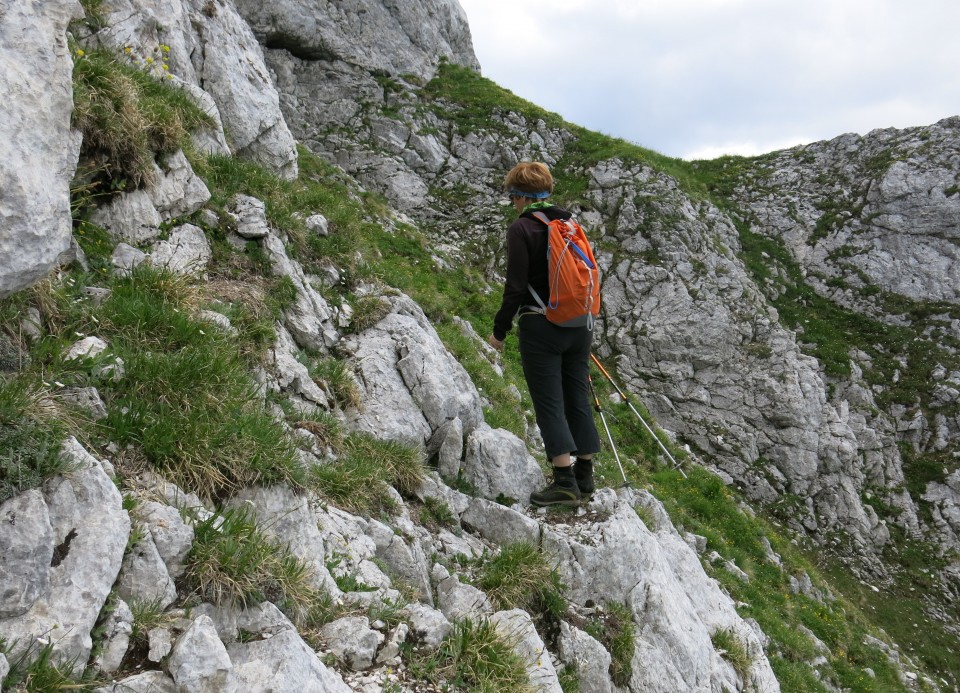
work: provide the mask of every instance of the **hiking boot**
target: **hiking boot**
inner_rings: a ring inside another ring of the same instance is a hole
[[[592,460],[578,458],[573,466],[575,479],[578,487],[583,497],[589,497],[595,492],[595,485],[593,475],[593,464]]]
[[[581,494],[574,476],[572,467],[559,468],[553,467],[553,482],[542,490],[531,494],[530,499],[531,504],[537,506],[563,505],[570,506],[579,506],[581,499]]]

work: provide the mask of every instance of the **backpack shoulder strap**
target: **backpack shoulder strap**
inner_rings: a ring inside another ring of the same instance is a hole
[[[548,227],[550,224],[550,220],[544,212],[540,211],[535,211],[530,214]]]

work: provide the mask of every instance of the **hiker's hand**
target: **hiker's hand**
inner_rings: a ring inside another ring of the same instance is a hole
[[[491,334],[488,338],[488,342],[494,349],[498,351],[502,351],[504,343],[503,341],[497,339]]]

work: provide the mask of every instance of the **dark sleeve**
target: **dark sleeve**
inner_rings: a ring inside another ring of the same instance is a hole
[[[530,260],[528,247],[523,228],[518,219],[507,230],[507,266],[505,284],[501,306],[494,318],[493,336],[497,339],[502,341],[511,328],[514,317],[522,305],[529,303],[528,281]]]

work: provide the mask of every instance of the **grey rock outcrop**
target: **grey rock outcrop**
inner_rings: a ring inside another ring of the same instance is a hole
[[[5,557],[0,567],[0,583],[3,587],[0,593],[0,618],[16,617],[26,613],[35,601],[47,590],[49,583],[49,568],[54,548],[53,533],[46,504],[40,491],[32,490],[10,499],[0,505],[0,553]]]
[[[205,615],[199,615],[177,640],[166,663],[166,667],[177,685],[179,691],[191,693],[230,693],[240,690],[232,674],[233,665],[211,619]]]
[[[293,628],[288,628],[268,638],[250,642],[229,644],[227,648],[233,668],[233,677],[240,691],[259,690],[267,680],[275,691],[300,691],[304,693],[352,693],[350,689],[339,675],[324,665]]]
[[[412,74],[428,80],[441,57],[480,70],[474,53],[466,15],[457,0],[415,0],[404,3],[389,3],[360,0],[334,4],[328,0],[282,1],[268,6],[249,0],[237,0],[237,6],[263,44],[271,49],[282,49],[305,61],[339,61],[362,68],[365,72],[395,75]]]
[[[263,59],[263,53],[248,24],[239,16],[233,3],[209,3],[191,0],[164,2],[157,0],[107,0],[101,8],[106,26],[87,39],[93,43],[129,55],[136,63],[149,68],[163,60],[169,67],[169,71],[193,92],[199,105],[212,113],[215,121],[222,124],[219,131],[204,141],[227,143],[234,154],[254,161],[289,179],[295,178],[298,170],[296,146],[280,110],[279,98]]]
[[[639,629],[630,685],[632,690],[661,690],[708,691],[741,688],[711,644],[711,635],[720,630],[730,630],[742,643],[750,659],[749,676],[758,690],[777,691],[781,690],[754,630],[736,612],[734,603],[716,582],[705,575],[698,557],[672,525],[661,504],[646,492],[599,490],[593,504],[615,508],[611,517],[590,527],[544,529],[543,549],[554,560],[565,584],[570,585],[570,598],[581,605],[591,598],[603,603],[625,604],[631,610]],[[656,527],[648,528],[637,516],[633,506],[644,506],[656,520]]]
[[[536,629],[529,614],[520,609],[496,612],[490,619],[497,631],[510,643],[523,662],[533,690],[544,693],[562,693],[557,673],[544,643]]]
[[[83,12],[78,0],[51,0],[44,3],[41,11],[32,3],[6,3],[0,16],[0,91],[5,97],[4,115],[0,120],[0,224],[0,298],[26,287],[45,276],[55,265],[59,256],[70,248],[71,232],[70,195],[69,185],[79,156],[80,138],[70,127],[73,106],[71,74],[73,65],[65,31],[70,20],[82,16]]]
[[[347,418],[353,428],[370,433],[380,438],[404,441],[426,448],[436,431],[453,419],[459,420],[465,436],[482,425],[483,418],[479,394],[465,370],[447,351],[433,327],[420,308],[408,296],[389,296],[391,311],[374,326],[357,335],[346,338],[339,347],[355,364],[364,402],[363,410],[347,409]]]
[[[873,286],[917,300],[957,302],[960,298],[960,255],[956,249],[960,223],[960,195],[957,191],[957,174],[960,168],[955,145],[960,134],[960,117],[951,117],[926,127],[877,130],[862,136],[851,134],[772,154],[747,174],[735,194],[735,199],[755,216],[757,231],[781,239],[795,257],[810,273],[812,283],[835,300],[860,307],[870,302],[848,291],[836,291],[827,286],[826,280],[840,278],[852,289]]]
[[[0,635],[18,652],[39,637],[47,638],[58,660],[71,663],[79,672],[86,663],[92,646],[91,632],[119,572],[130,524],[118,490],[104,471],[100,461],[90,455],[76,440],[71,438],[65,443],[63,453],[77,470],[66,476],[54,478],[44,485],[42,496],[32,493],[28,499],[35,509],[27,514],[39,518],[38,534],[31,538],[35,543],[35,555],[50,557],[42,569],[47,575],[34,578],[41,589],[20,589],[16,609],[21,612],[14,617],[0,618]],[[44,531],[43,515],[47,515],[50,531]]]
[[[166,269],[178,274],[202,274],[206,268],[212,253],[209,243],[202,229],[192,224],[185,224],[172,230],[168,239],[161,241],[155,245],[149,256],[151,264],[157,267]]]

